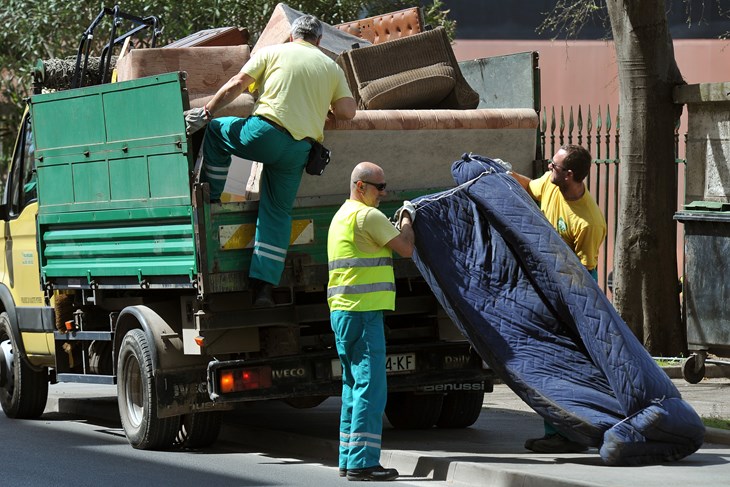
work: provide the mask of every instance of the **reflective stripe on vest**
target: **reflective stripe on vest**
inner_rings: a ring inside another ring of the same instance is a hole
[[[359,258],[339,259],[328,263],[329,270],[332,271],[341,268],[364,267],[392,266],[392,257],[379,257],[375,258]]]
[[[395,292],[395,283],[376,283],[374,284],[365,284],[345,286],[341,286],[328,288],[327,294],[328,298],[340,294],[360,294],[377,292],[382,291],[391,291]]]
[[[392,264],[392,253],[386,246],[374,253],[361,252],[354,243],[354,234],[358,211],[371,208],[357,201],[347,200],[338,211],[331,223],[328,236],[329,280],[327,295],[330,310],[361,311],[392,310],[395,306],[395,281]]]

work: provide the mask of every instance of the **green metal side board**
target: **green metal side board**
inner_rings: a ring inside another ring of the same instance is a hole
[[[540,71],[538,65],[538,54],[534,52],[525,52],[459,62],[459,66],[464,77],[472,88],[480,94],[480,102],[477,108],[532,108],[539,112],[541,106],[540,95]]]
[[[257,202],[243,202],[207,206],[201,218],[202,226],[201,233],[206,239],[200,252],[204,253],[205,292],[228,292],[246,289],[246,282],[252,257],[257,211]],[[292,231],[282,285],[306,286],[323,284],[327,279],[327,237],[331,219],[348,196],[344,194],[334,197],[311,197],[297,199],[292,212]],[[443,190],[445,188],[430,188],[418,191],[391,192],[378,208],[390,217],[401,205],[403,200]]]
[[[76,278],[86,284],[103,280],[113,286],[114,278],[126,277],[144,284],[156,277],[162,283],[191,286],[197,271],[191,196],[192,158],[189,154],[183,115],[187,102],[183,74],[170,73],[141,79],[34,96],[31,101],[31,113],[34,135],[39,198],[38,227],[41,273],[45,282]]]

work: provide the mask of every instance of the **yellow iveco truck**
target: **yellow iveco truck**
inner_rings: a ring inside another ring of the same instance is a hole
[[[36,418],[45,411],[49,383],[116,384],[122,427],[133,448],[203,447],[215,441],[221,425],[221,412],[247,401],[280,399],[295,407],[312,407],[341,392],[341,374],[326,303],[327,269],[326,240],[330,220],[347,195],[350,169],[377,148],[391,188],[380,209],[391,215],[403,200],[451,187],[449,164],[465,150],[498,150],[525,172],[534,157],[510,156],[518,149],[534,155],[537,121],[534,109],[440,110],[431,117],[428,110],[405,110],[377,116],[362,111],[348,124],[328,127],[326,138],[335,158],[323,177],[305,176],[293,212],[292,242],[281,283],[274,291],[275,307],[253,307],[247,271],[253,253],[249,243],[256,223],[257,201],[210,203],[207,185],[199,183],[196,162],[202,140],[186,137],[183,111],[189,108],[185,72],[174,72],[124,82],[100,84],[33,95],[20,128],[0,212],[4,257],[0,261],[0,403],[8,418]],[[395,428],[469,427],[481,413],[484,393],[491,391],[492,374],[450,322],[410,259],[395,259],[397,304],[385,318],[388,368],[388,419]],[[389,124],[391,115],[402,122]]]

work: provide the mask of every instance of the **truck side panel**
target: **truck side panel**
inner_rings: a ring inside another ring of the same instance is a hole
[[[182,113],[187,104],[184,80],[178,72],[121,83],[111,84],[34,96],[31,105],[36,151],[39,198],[38,221],[42,280],[58,287],[99,286],[173,286],[191,287],[197,272],[190,190],[192,158],[189,154]]]

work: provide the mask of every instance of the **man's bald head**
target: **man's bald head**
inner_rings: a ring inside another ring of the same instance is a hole
[[[350,199],[359,201],[369,206],[376,207],[379,205],[381,197],[385,196],[386,193],[384,188],[385,178],[383,169],[375,163],[365,161],[358,164],[354,169],[351,176]],[[383,184],[382,190],[376,188],[381,184]]]
[[[377,176],[381,176],[383,172],[382,168],[376,164],[366,161],[358,164],[353,170],[351,177],[351,184],[355,184],[358,180],[371,181]]]

